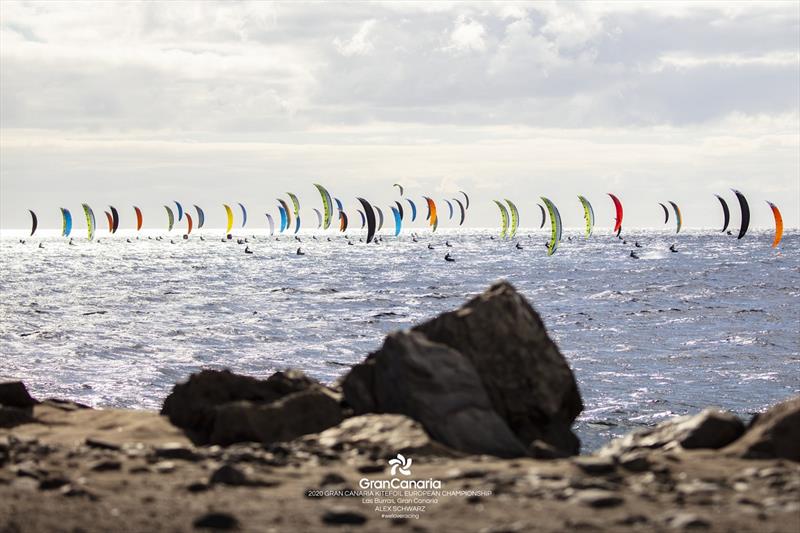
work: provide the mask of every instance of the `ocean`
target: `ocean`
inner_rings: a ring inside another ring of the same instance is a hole
[[[605,230],[586,240],[578,230],[567,231],[556,255],[546,256],[546,231],[522,229],[514,240],[501,240],[494,230],[440,230],[434,235],[422,231],[416,244],[407,234],[398,239],[384,234],[382,244],[359,243],[360,230],[348,232],[355,245],[350,246],[339,233],[300,232],[302,241],[240,230],[237,236],[249,239],[250,255],[237,242],[221,242],[222,230],[205,230],[184,241],[178,234],[152,241],[157,232],[100,237],[100,242],[88,242],[82,233],[72,246],[55,234],[18,243],[19,234],[4,231],[0,244],[0,379],[22,379],[35,396],[73,399],[93,406],[158,409],[175,382],[202,368],[227,368],[239,373],[263,377],[290,366],[330,384],[379,346],[388,332],[410,326],[458,306],[499,279],[507,279],[531,301],[574,371],[586,407],[575,426],[587,452],[630,430],[714,405],[745,417],[800,391],[800,232],[788,231],[778,251],[770,248],[773,233],[754,231],[741,240],[710,230],[673,233],[656,229],[626,233],[627,245]],[[449,251],[456,262],[443,261]],[[635,248],[641,259],[628,257]],[[677,254],[667,248],[675,242]]]

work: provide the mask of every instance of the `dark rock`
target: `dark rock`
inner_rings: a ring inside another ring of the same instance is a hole
[[[11,382],[0,382],[0,405],[8,407],[23,408],[33,407],[37,402],[31,397],[23,383],[19,381]]]
[[[44,491],[58,489],[70,483],[70,480],[62,476],[58,475],[50,475],[45,477],[39,481],[39,489]]]
[[[327,524],[338,525],[359,525],[363,524],[367,521],[367,517],[360,512],[341,507],[335,507],[325,511],[322,517],[322,521]]]
[[[196,519],[193,523],[193,528],[198,529],[234,530],[239,528],[239,522],[232,514],[221,512],[210,512]]]
[[[157,447],[154,451],[156,457],[167,459],[175,459],[189,461],[197,461],[200,457],[195,451],[179,443],[173,443],[167,443]]]
[[[611,491],[595,489],[589,489],[577,492],[573,498],[574,502],[596,508],[606,508],[619,506],[624,503],[624,499],[619,495]]]
[[[556,345],[549,337],[541,318],[520,293],[509,283],[500,281],[456,311],[446,313],[414,328],[433,341],[445,344],[467,357],[477,370],[494,408],[526,446],[537,438],[557,448],[576,454],[579,450],[579,442],[570,429],[571,424],[584,408],[574,376],[567,362]]]
[[[469,453],[483,453],[507,457],[526,455],[529,444],[538,440],[559,451],[548,455],[573,455],[579,451],[579,442],[569,427],[583,407],[574,377],[565,360],[547,334],[541,319],[520,294],[509,284],[503,282],[495,285],[454,312],[446,313],[407,332],[392,333],[386,339],[382,348],[354,367],[341,383],[345,401],[356,413],[401,413],[419,421],[434,439],[452,448]]]
[[[642,472],[646,471],[650,468],[651,464],[650,460],[648,458],[646,453],[638,452],[630,452],[621,455],[618,459],[619,465],[626,470],[633,472]]]
[[[80,410],[91,409],[91,407],[87,405],[77,402],[69,400],[57,399],[53,398],[49,398],[42,401],[41,404],[56,408],[61,410],[68,411],[75,411]]]
[[[551,445],[543,441],[536,439],[528,446],[528,453],[531,457],[539,459],[556,459],[569,457],[571,453],[558,449]]]
[[[750,459],[783,458],[794,461],[800,462],[800,407],[800,395],[784,402],[775,405],[763,413],[754,416],[743,436],[726,448],[725,452],[737,456]]]
[[[114,443],[100,439],[94,438],[86,438],[85,442],[88,447],[106,450],[117,451],[121,449],[120,446]]]
[[[24,408],[12,407],[0,405],[0,428],[10,428],[22,424],[33,422],[34,418],[32,412],[32,408]]]
[[[170,395],[166,398],[161,411],[173,424],[186,430],[190,437],[200,443],[208,443],[216,422],[217,408],[226,404],[244,401],[256,404],[266,404],[277,400],[289,394],[305,390],[320,385],[300,372],[295,371],[277,372],[265,380],[234,374],[229,371],[205,370],[199,373],[191,375],[187,382],[175,385]]]
[[[213,426],[209,439],[211,443],[224,445],[245,441],[268,443],[290,441],[300,436],[322,431],[341,422],[343,418],[342,409],[338,401],[322,390],[316,388],[293,393],[269,404],[261,404],[245,401],[224,404],[217,407]]]
[[[346,478],[339,474],[334,472],[329,472],[324,475],[320,482],[320,486],[324,487],[330,485],[340,485],[346,483]]]
[[[378,473],[386,470],[386,466],[384,464],[374,463],[372,464],[364,464],[357,467],[358,472],[364,474]]]
[[[245,473],[235,466],[226,464],[221,466],[211,474],[209,482],[211,484],[220,484],[234,486],[243,486],[248,485],[248,479]]]
[[[463,355],[443,344],[429,341],[421,332],[393,332],[387,336],[381,349],[371,355],[346,376],[342,384],[345,400],[357,414],[372,412],[404,414],[418,421],[434,439],[452,448],[469,453],[488,454],[504,457],[518,457],[526,454],[525,448],[493,408],[475,368]]]
[[[574,459],[573,463],[584,472],[591,475],[599,475],[613,473],[616,469],[616,463],[612,458],[606,457],[595,457],[589,456]]]
[[[205,492],[210,488],[208,484],[203,482],[195,482],[190,484],[186,487],[188,491],[192,493]]]
[[[109,459],[105,459],[96,462],[90,465],[89,468],[91,471],[100,472],[113,471],[117,471],[121,470],[122,465],[119,460]]]
[[[696,415],[691,415],[674,418],[661,423],[652,428],[633,432],[604,446],[597,455],[621,455],[628,452],[640,450],[644,451],[658,449],[668,450],[677,448],[692,449],[719,449],[736,440],[744,431],[744,424],[733,414],[709,408]]]

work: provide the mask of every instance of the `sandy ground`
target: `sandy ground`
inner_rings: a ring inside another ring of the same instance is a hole
[[[624,466],[600,458],[586,457],[548,461],[528,459],[504,460],[480,456],[450,458],[423,454],[413,457],[412,478],[441,480],[440,493],[431,495],[414,494],[404,503],[395,495],[355,494],[362,479],[391,480],[388,462],[373,450],[327,450],[294,443],[274,446],[193,447],[178,429],[154,412],[80,409],[42,404],[33,409],[37,422],[0,430],[0,464],[5,450],[5,462],[0,469],[0,533],[54,531],[189,531],[206,529],[252,531],[301,531],[336,530],[441,532],[458,531],[663,531],[688,530],[797,533],[800,529],[800,464],[782,460],[757,461],[736,459],[711,451],[659,453]],[[392,514],[412,514],[419,518],[382,518]],[[446,495],[459,490],[467,494]]]

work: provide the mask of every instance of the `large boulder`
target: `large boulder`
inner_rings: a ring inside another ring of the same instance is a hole
[[[499,282],[457,310],[443,314],[414,328],[432,341],[447,345],[467,358],[477,371],[494,409],[526,446],[537,440],[573,454],[579,452],[579,441],[569,427],[582,410],[583,406],[575,378],[567,362],[556,345],[549,337],[541,318],[521,294],[508,282]]]
[[[381,349],[369,357],[346,376],[342,384],[345,401],[357,414],[370,413],[401,413],[417,420],[434,439],[452,448],[470,453],[513,457],[525,455],[525,448],[493,408],[475,368],[462,354],[442,344],[429,341],[423,334],[412,332],[394,332],[387,336]]]
[[[38,402],[31,397],[24,383],[18,381],[0,382],[0,428],[9,428],[21,424],[34,421],[33,412],[33,407]]]
[[[739,418],[729,412],[708,408],[697,414],[678,417],[665,421],[653,427],[633,432],[611,442],[598,451],[598,455],[620,456],[629,452],[638,451],[694,449],[720,449],[739,438],[744,433],[744,424]]]
[[[502,281],[455,311],[446,313],[409,331],[390,334],[381,349],[371,355],[361,364],[355,366],[341,383],[345,401],[357,413],[401,413],[419,421],[433,438],[454,449],[470,453],[483,453],[507,457],[524,455],[534,441],[553,450],[556,455],[571,455],[579,452],[579,441],[569,428],[582,409],[582,403],[574,377],[566,361],[548,335],[540,318],[523,297],[508,283]]]
[[[185,430],[186,434],[196,443],[205,444],[209,443],[215,431],[221,435],[223,430],[216,427],[226,427],[225,422],[217,419],[221,416],[233,416],[234,412],[241,413],[245,405],[266,405],[292,394],[313,389],[327,392],[326,388],[298,371],[277,372],[265,380],[234,374],[229,371],[204,370],[192,375],[187,382],[175,385],[169,396],[165,400],[160,414],[168,416],[171,423]],[[226,410],[227,406],[240,402],[244,403]],[[250,436],[254,435],[254,431],[244,432]],[[247,438],[241,440],[261,440]]]
[[[744,435],[725,449],[726,453],[750,459],[782,458],[800,462],[800,395],[771,407],[765,412],[754,416]]]
[[[341,422],[343,418],[342,410],[338,401],[324,391],[317,388],[310,388],[302,391],[295,392],[268,404],[261,404],[248,401],[240,401],[223,404],[217,407],[213,427],[209,439],[210,444],[228,445],[239,442],[250,441],[260,442],[265,444],[290,441],[307,434],[320,432]]]
[[[24,383],[17,381],[0,382],[0,406],[19,408],[29,408],[34,406],[37,402],[30,395]]]

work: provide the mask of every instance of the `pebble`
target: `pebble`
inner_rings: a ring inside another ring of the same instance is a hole
[[[205,529],[228,530],[239,529],[239,523],[234,515],[222,512],[210,512],[196,519],[193,523],[194,529]]]
[[[607,474],[615,471],[616,465],[612,457],[582,457],[573,460],[573,463],[584,472],[591,475]]]
[[[92,471],[98,472],[113,471],[117,471],[121,469],[121,462],[117,460],[111,459],[106,459],[95,462],[88,467]]]
[[[162,461],[157,463],[153,467],[153,469],[156,473],[165,474],[175,471],[176,467],[175,463],[171,461]]]
[[[576,492],[572,498],[575,502],[595,508],[607,508],[619,506],[624,503],[624,499],[616,493],[609,491],[593,489],[590,489]]]
[[[709,529],[711,524],[706,520],[695,514],[689,513],[679,513],[669,518],[667,522],[672,529]]]
[[[120,450],[120,446],[116,444],[101,439],[91,438],[87,438],[85,442],[86,445],[93,448],[116,451]]]
[[[333,507],[333,508],[326,510],[322,517],[322,521],[327,524],[342,525],[340,524],[357,525],[363,524],[367,521],[367,517],[362,513],[349,509],[341,507]]]
[[[193,450],[177,442],[170,442],[156,448],[155,451],[155,455],[160,458],[169,459],[175,459],[189,461],[196,461],[199,459],[199,455]]]

